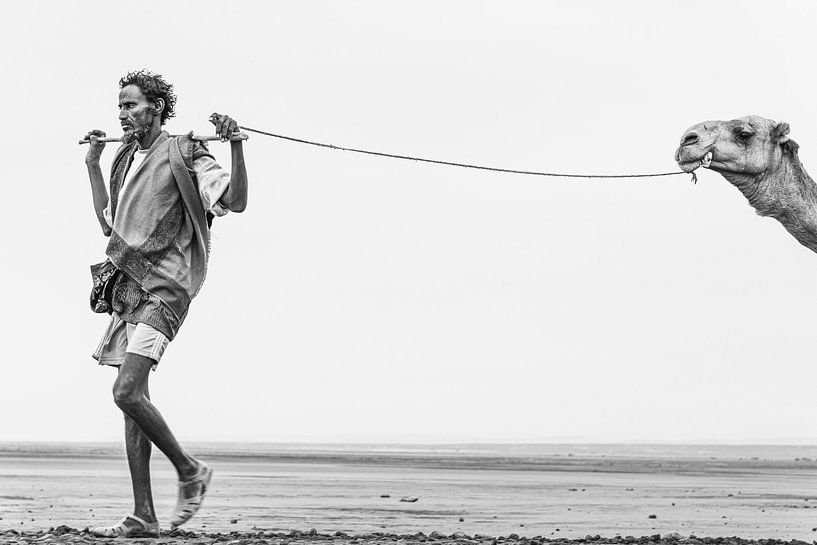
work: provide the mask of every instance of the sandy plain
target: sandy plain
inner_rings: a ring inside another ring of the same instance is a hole
[[[812,456],[791,457],[792,450],[765,457],[706,456],[673,451],[634,456],[630,453],[569,453],[519,449],[453,448],[420,450],[372,447],[258,446],[231,447],[199,445],[196,452],[215,467],[216,476],[202,512],[178,533],[164,533],[157,543],[182,542],[200,544],[227,541],[235,545],[261,541],[278,544],[459,541],[465,543],[513,541],[539,542],[572,540],[623,543],[671,542],[739,544],[743,540],[799,540],[810,543],[817,535],[817,464]],[[0,444],[0,543],[36,542],[85,543],[95,540],[80,530],[87,526],[113,523],[130,510],[129,478],[121,447],[109,445],[28,446]],[[157,453],[152,466],[157,511],[166,518],[174,504],[175,480],[171,466]]]

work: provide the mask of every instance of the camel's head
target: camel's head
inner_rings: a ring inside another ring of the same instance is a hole
[[[717,171],[734,184],[741,187],[763,178],[764,174],[779,165],[784,154],[797,154],[797,144],[788,137],[789,125],[756,116],[747,116],[739,119],[728,121],[707,121],[693,126],[684,133],[679,147],[676,153],[676,160],[684,172],[691,172],[701,166]]]

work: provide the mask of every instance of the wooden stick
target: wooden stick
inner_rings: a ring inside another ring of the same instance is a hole
[[[200,141],[221,141],[221,137],[216,135],[201,135],[193,134],[190,138]],[[230,136],[229,141],[248,140],[249,137],[246,133],[240,132]],[[108,143],[113,142],[122,142],[122,138],[106,137],[98,138],[99,141]],[[78,142],[81,145],[90,143],[90,139],[83,139]],[[173,136],[183,136],[181,135],[170,135]]]

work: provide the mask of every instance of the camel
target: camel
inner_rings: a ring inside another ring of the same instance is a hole
[[[749,116],[729,121],[707,121],[693,126],[684,133],[675,157],[683,172],[692,172],[701,166],[719,173],[740,191],[759,215],[771,217],[779,221],[792,236],[810,250],[817,252],[817,185],[806,172],[798,157],[798,145],[789,138],[790,126],[786,123],[780,123],[757,116]]]

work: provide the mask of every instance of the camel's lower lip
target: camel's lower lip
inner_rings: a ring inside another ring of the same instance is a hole
[[[700,161],[688,161],[684,162],[679,162],[678,164],[682,171],[689,173],[694,171],[701,166]]]
[[[696,154],[693,156],[688,155],[683,148],[680,148],[676,154],[676,160],[678,164],[684,172],[692,172],[698,168],[710,168],[714,157],[714,154],[712,150],[706,152],[703,156],[699,156]]]

